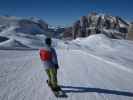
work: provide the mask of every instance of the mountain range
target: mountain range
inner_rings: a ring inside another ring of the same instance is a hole
[[[85,37],[89,36],[93,34],[101,34],[101,33],[106,35],[107,36],[111,38],[118,39],[126,39],[128,36],[128,29],[131,23],[125,20],[118,16],[113,16],[105,14],[95,13],[97,12],[93,12],[91,13],[87,16],[83,16],[78,20],[74,22],[72,26],[66,29],[66,31],[65,31],[63,36],[69,38],[69,37],[73,37],[74,39],[78,37]]]
[[[118,16],[112,16],[110,15],[97,13],[93,12],[94,13],[91,13],[87,16],[83,16],[78,20],[74,22],[71,26],[67,27],[62,27],[56,26],[58,27],[52,27],[46,22],[39,18],[33,17],[27,17],[27,18],[11,16],[0,16],[0,48],[16,47],[35,48],[42,47],[44,44],[44,40],[46,36],[55,38],[60,39],[70,40],[82,37],[87,37],[93,34],[103,34],[110,38],[117,39],[132,39],[133,35],[132,34],[132,28],[133,30],[132,23],[131,23],[125,20]]]

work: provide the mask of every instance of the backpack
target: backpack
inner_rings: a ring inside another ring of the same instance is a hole
[[[48,61],[52,59],[52,53],[49,51],[44,49],[40,49],[40,59],[43,61]]]

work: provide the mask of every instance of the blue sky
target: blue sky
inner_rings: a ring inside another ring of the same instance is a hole
[[[120,17],[127,19],[125,20],[133,21],[133,0],[0,0],[0,15],[10,15],[24,17],[34,16],[39,17],[46,21],[47,22],[52,25],[70,25],[75,21],[81,17],[79,16],[87,15],[91,12],[94,11],[102,13],[105,13],[116,16],[122,16]]]

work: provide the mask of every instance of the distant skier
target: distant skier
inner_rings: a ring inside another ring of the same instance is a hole
[[[52,42],[51,38],[46,38],[45,41],[46,46],[44,48],[40,49],[40,58],[42,62],[44,67],[45,67],[46,72],[48,76],[48,81],[47,79],[48,85],[53,89],[51,90],[56,91],[60,90],[60,87],[58,86],[57,75],[57,69],[59,68],[58,64],[57,57],[55,49],[51,46]]]

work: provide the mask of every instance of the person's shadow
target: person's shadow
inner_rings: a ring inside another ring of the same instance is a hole
[[[69,86],[65,86],[61,85],[61,89],[62,88],[64,92],[69,93],[80,93],[93,92],[107,94],[111,94],[125,96],[133,97],[133,93],[131,92],[123,91],[108,89],[95,88],[89,87],[81,87]]]

